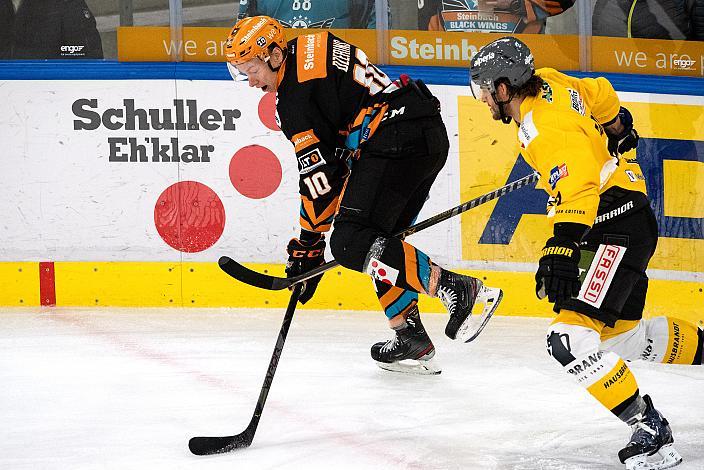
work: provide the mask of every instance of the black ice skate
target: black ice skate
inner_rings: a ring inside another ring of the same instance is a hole
[[[418,314],[410,315],[406,320],[408,326],[400,330],[396,330],[393,338],[385,342],[378,342],[371,347],[371,356],[382,369],[393,371],[425,375],[438,374],[442,371],[433,360],[435,349],[421,322]]]
[[[479,279],[451,272],[443,269],[441,272],[437,295],[448,311],[450,317],[444,333],[450,338],[470,342],[478,336],[486,325],[501,301],[503,294],[500,288],[487,288]],[[484,307],[480,315],[472,315],[472,309],[476,303],[483,304]]]
[[[619,451],[618,455],[621,462],[625,464],[627,470],[659,470],[673,467],[682,462],[682,458],[673,446],[674,441],[669,423],[653,406],[652,400],[647,394],[642,397],[646,404],[646,409],[638,421],[632,425],[633,433],[627,446]]]

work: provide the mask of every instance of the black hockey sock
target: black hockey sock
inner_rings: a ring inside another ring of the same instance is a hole
[[[402,314],[404,318],[403,322],[396,326],[391,328],[395,331],[399,331],[403,330],[407,328],[417,328],[420,324],[420,317],[419,312],[417,306],[415,306],[406,314]]]

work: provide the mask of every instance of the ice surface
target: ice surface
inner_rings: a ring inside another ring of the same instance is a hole
[[[368,356],[371,344],[390,336],[382,313],[300,311],[296,314],[252,448],[229,454],[204,457],[192,456],[187,449],[188,438],[197,435],[229,435],[241,432],[250,420],[283,315],[283,310],[124,309],[6,309],[0,313],[0,469],[226,469],[320,468],[380,469],[620,469],[616,453],[627,442],[630,431],[567,377],[545,352],[544,341],[548,318],[495,317],[475,343],[459,344],[444,337],[444,315],[424,315],[424,322],[435,342],[443,373],[438,376],[410,376],[379,370]],[[636,363],[632,365],[642,391],[651,394],[655,404],[671,422],[678,449],[686,461],[677,469],[704,469],[704,368]]]

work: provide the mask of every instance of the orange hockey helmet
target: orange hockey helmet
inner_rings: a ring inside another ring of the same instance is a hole
[[[254,16],[239,20],[232,29],[227,39],[224,50],[229,70],[235,80],[243,80],[242,76],[235,67],[256,57],[268,63],[270,55],[269,47],[275,45],[286,51],[287,45],[283,27],[277,20],[267,16]]]

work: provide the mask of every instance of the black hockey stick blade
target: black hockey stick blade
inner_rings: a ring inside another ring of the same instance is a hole
[[[303,285],[299,283],[293,290],[289,302],[269,364],[252,417],[246,429],[241,433],[233,436],[211,437],[194,437],[189,440],[189,450],[196,455],[208,455],[224,453],[248,447],[251,445],[263,411],[283,349]]]
[[[248,268],[227,256],[221,256],[218,262],[221,269],[230,276],[242,282],[252,286],[268,290],[283,290],[303,281],[307,280],[339,265],[336,261],[330,261],[309,271],[298,276],[287,278],[273,276],[255,271]]]
[[[220,268],[228,275],[240,281],[253,286],[269,290],[280,290],[289,286],[284,283],[279,282],[282,278],[271,276],[257,272],[246,267],[232,259],[226,256],[221,256],[218,262]],[[278,284],[285,284],[280,286]]]
[[[230,452],[234,450],[249,447],[253,439],[253,434],[246,429],[244,432],[234,436],[212,437],[194,437],[189,440],[189,448],[192,453],[199,456],[217,454]]]
[[[282,290],[317,276],[339,265],[337,261],[330,261],[298,276],[288,278],[272,276],[252,270],[226,256],[222,256],[219,260],[219,266],[226,273],[237,280],[256,287],[269,290]],[[404,238],[476,207],[492,200],[499,198],[516,190],[538,181],[540,175],[534,172],[499,188],[418,223],[396,234],[397,237]]]

